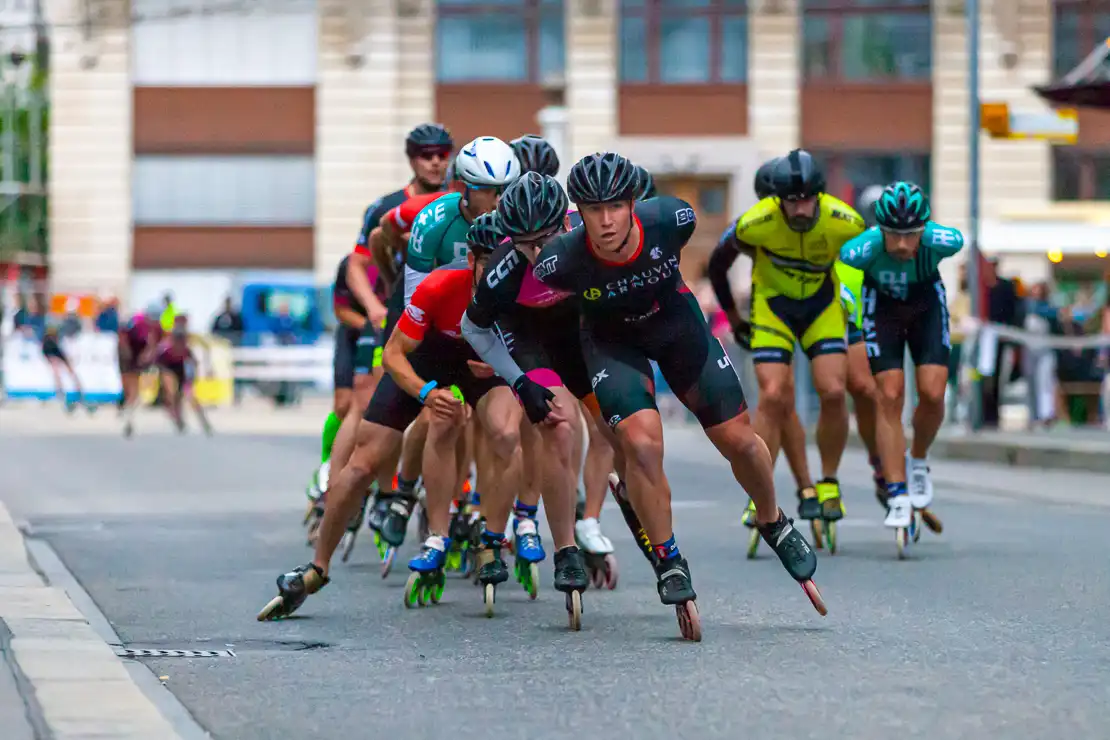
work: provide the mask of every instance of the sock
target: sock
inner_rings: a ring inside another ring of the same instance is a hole
[[[653,546],[656,555],[661,561],[678,557],[680,553],[673,534],[670,538],[663,543]]]
[[[886,486],[888,495],[889,497],[893,497],[907,494],[907,486],[906,482],[888,482]]]
[[[469,504],[476,507],[481,505],[481,496],[479,492],[475,489],[471,491],[469,499]]]
[[[880,457],[870,457],[869,462],[873,471],[873,477],[876,483],[884,488],[885,488],[885,480],[882,469]]]
[[[911,455],[910,460],[911,467],[923,468],[928,466],[928,462],[927,458],[913,458]]]
[[[538,506],[532,506],[524,504],[517,500],[514,507],[514,514],[518,520],[527,519],[535,520],[537,517]]]
[[[322,454],[321,463],[326,462],[330,457],[333,445],[342,421],[333,411],[328,416],[323,427],[322,438]]]
[[[505,537],[504,533],[498,533],[487,530],[483,530],[481,537],[482,544],[489,547],[499,547],[504,543]]]

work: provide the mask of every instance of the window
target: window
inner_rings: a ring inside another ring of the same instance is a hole
[[[442,82],[470,82],[493,81],[540,83],[563,77],[565,51],[563,0],[438,0],[437,35],[437,79]]]
[[[1110,152],[1086,152],[1072,147],[1060,146],[1053,149],[1053,169],[1054,199],[1063,201],[1086,200],[1110,200]]]
[[[1102,42],[1110,36],[1110,0],[1056,0],[1055,5],[1054,40],[1054,68],[1056,78],[1064,76],[1073,69]]]
[[[741,83],[746,80],[748,55],[746,0],[621,0],[620,59],[621,81],[627,83],[682,84],[717,83]]]
[[[931,160],[928,154],[904,154],[849,152],[826,153],[814,152],[815,157],[824,169],[828,186],[828,192],[852,206],[856,204],[864,189],[872,185],[885,185],[898,180],[904,180],[918,184],[926,193],[930,193],[931,177]]]
[[[834,80],[850,82],[873,82],[930,80],[932,67],[932,42],[930,0],[803,0],[803,58],[805,77],[809,80]]]

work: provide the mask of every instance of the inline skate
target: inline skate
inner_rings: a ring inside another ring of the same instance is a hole
[[[799,583],[817,612],[823,616],[827,615],[827,608],[819,591],[812,579],[817,567],[817,559],[814,551],[801,533],[793,526],[793,522],[779,509],[777,521],[769,525],[756,525],[763,539],[776,553],[787,572]]]
[[[822,505],[818,498],[817,489],[811,485],[797,490],[798,504],[798,518],[809,522],[815,545],[818,549],[822,549],[824,545],[824,523]]]
[[[938,534],[942,532],[943,526],[940,521],[929,509],[933,499],[933,486],[929,476],[930,468],[922,461],[914,461],[908,454],[906,463],[910,481],[908,489],[911,504],[914,510],[915,527],[913,534],[913,541],[917,542],[920,537],[922,523],[934,532]]]
[[[306,544],[310,547],[314,546],[320,525],[324,514],[326,489],[328,485],[329,463],[324,463],[315,472],[312,481],[306,490],[306,495],[308,499],[308,505],[304,516],[303,523],[307,528],[306,539]]]
[[[482,543],[476,554],[476,571],[478,582],[483,588],[483,598],[486,618],[493,618],[497,586],[508,581],[509,577],[508,569],[501,556],[501,548],[504,543],[500,537],[491,537],[486,533],[482,533]]]
[[[451,518],[449,528],[449,538],[451,545],[447,552],[445,567],[447,571],[460,572],[466,577],[470,560],[470,554],[469,549],[472,525],[470,517],[469,504],[464,501],[460,502],[453,502],[451,508]]]
[[[397,494],[392,498],[380,529],[380,538],[386,546],[381,569],[381,575],[383,579],[387,577],[390,571],[398,549],[403,543],[407,532],[408,524],[417,502],[416,494]]]
[[[408,565],[411,573],[406,583],[404,594],[404,604],[408,609],[418,605],[422,607],[427,603],[438,604],[445,588],[445,575],[444,568],[447,552],[451,545],[451,539],[438,536],[429,536],[424,542],[420,554],[411,559]]]
[[[681,635],[685,639],[696,642],[701,642],[701,628],[700,617],[696,604],[696,594],[694,590],[687,561],[679,555],[664,559],[658,557],[654,565],[657,581],[657,588],[661,602],[665,605],[674,607]]]
[[[278,596],[272,599],[257,615],[257,621],[267,621],[285,618],[292,615],[303,603],[308,596],[317,592],[330,582],[321,569],[313,563],[309,563],[277,577]]]
[[[824,539],[824,543],[831,555],[835,555],[838,547],[837,534],[837,521],[843,518],[845,511],[841,497],[838,479],[828,477],[823,479],[816,484],[816,494],[820,507],[820,517]],[[818,547],[822,546],[818,541]]]
[[[538,563],[543,561],[546,556],[535,520],[528,518],[515,518],[513,522],[514,554],[514,575],[533,601],[538,595],[539,576]]]
[[[905,559],[908,555],[909,543],[917,539],[913,536],[916,532],[918,515],[914,510],[904,487],[894,484],[897,490],[888,493],[887,514],[884,521],[884,526],[894,529],[895,535],[898,559]]]
[[[650,564],[654,567],[658,559],[652,547],[649,539],[628,498],[627,491],[624,483],[615,472],[608,475],[608,483],[610,492],[617,503],[628,528],[641,552]]]
[[[572,546],[556,551],[554,557],[554,588],[558,591],[564,593],[570,629],[578,632],[581,628],[582,602],[582,592],[588,587],[590,580],[586,570],[586,561],[582,553],[577,547]]]
[[[339,548],[341,555],[341,562],[347,563],[355,546],[358,533],[362,525],[367,509],[367,504],[372,495],[369,491],[363,498],[359,509],[350,521],[340,541]]]
[[[596,589],[606,588],[612,590],[616,588],[618,580],[617,564],[612,543],[601,531],[598,519],[588,518],[575,522],[575,537],[578,548],[583,553],[591,584]]]

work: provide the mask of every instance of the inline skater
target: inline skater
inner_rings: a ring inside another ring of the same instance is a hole
[[[560,166],[560,161],[554,147],[543,137],[533,134],[526,134],[509,142],[519,162],[522,175],[531,172],[536,172],[542,175],[557,176]]]
[[[916,184],[900,181],[887,186],[874,206],[877,225],[841,247],[840,260],[863,272],[862,309],[863,339],[879,392],[878,442],[887,484],[888,511],[884,524],[895,529],[899,554],[903,557],[908,537],[916,533],[914,512],[928,509],[934,495],[926,456],[943,420],[950,344],[946,291],[938,269],[940,261],[959,252],[965,242],[961,231],[932,222],[928,198]],[[901,418],[904,401],[904,356],[907,345],[914,363],[918,398],[913,419],[914,437],[908,453],[910,482],[907,490],[907,449]]]
[[[825,613],[819,592],[810,580],[818,565],[814,551],[777,506],[769,454],[749,422],[742,389],[723,346],[712,338],[699,307],[679,276],[679,256],[697,224],[693,209],[683,200],[665,196],[634,203],[643,186],[634,165],[619,154],[608,152],[587,156],[573,166],[568,177],[568,192],[583,220],[583,225],[548,242],[537,258],[533,275],[546,285],[576,294],[582,310],[581,337],[584,357],[602,416],[619,440],[628,492],[658,560],[655,566],[661,602],[675,606],[681,632],[688,639],[700,640],[700,625],[689,568],[676,543],[672,528],[669,487],[662,467],[663,424],[655,403],[653,374],[649,361],[655,360],[671,388],[697,418],[718,450],[730,461],[735,478],[757,501],[757,525],[792,577],[800,582],[817,609]]]
[[[747,250],[736,239],[736,229],[739,217],[726,229],[710,257],[708,269],[709,278],[719,305],[726,315],[736,343],[750,352],[752,328],[750,321],[739,313],[727,274],[741,252],[754,261],[754,252]],[[815,498],[816,494],[806,455],[806,434],[796,410],[792,405],[781,429],[781,447],[796,483],[799,498]],[[759,202],[774,195],[773,171],[780,158],[776,157],[762,164],[756,172],[753,188]],[[754,506],[750,501],[742,516],[742,523],[754,530],[749,546],[749,557],[754,557],[759,540],[754,527]],[[819,537],[815,543],[820,548],[822,543]],[[776,458],[778,450],[772,450]],[[792,383],[793,372],[789,376]]]
[[[454,178],[460,187],[430,201],[409,221],[405,206],[395,215],[408,221],[410,234],[404,254],[404,263],[390,299],[390,311],[387,328],[391,333],[417,285],[437,267],[467,258],[466,232],[475,218],[494,209],[502,189],[519,176],[519,164],[510,146],[495,137],[479,137],[461,148],[454,164]],[[412,514],[412,507],[403,502],[416,502],[415,492],[428,426],[428,414],[423,414],[394,453],[402,456],[402,466],[397,478],[397,494],[381,492],[375,498],[369,519],[370,526],[379,534],[388,509],[395,497],[402,502],[398,514],[407,511],[406,518]],[[478,445],[484,451],[489,445]],[[476,491],[473,499],[481,499]]]
[[[185,432],[183,407],[186,400],[197,416],[206,435],[211,436],[213,431],[204,411],[193,391],[193,383],[199,363],[188,342],[189,337],[186,317],[180,314],[174,317],[174,325],[168,338],[160,344],[154,362],[160,373],[160,386],[164,395],[166,406],[179,432]]]
[[[133,434],[134,428],[133,419],[135,411],[141,402],[139,382],[140,375],[152,364],[163,335],[159,319],[162,308],[156,304],[151,304],[144,313],[134,315],[119,331],[119,364],[121,376],[121,383],[124,395],[123,426],[123,435],[128,438]]]
[[[387,211],[415,195],[443,191],[447,165],[454,147],[450,133],[442,124],[424,123],[411,130],[405,138],[405,150],[414,176],[405,187],[382,197],[367,206],[353,252],[346,259],[346,269],[340,268],[347,293],[352,301],[364,310],[367,321],[362,322],[355,344],[350,389],[355,383],[355,377],[370,374],[374,355],[381,347],[382,327],[388,312],[382,300],[388,295],[385,280],[375,279],[377,271],[369,244],[370,237]],[[335,409],[325,422],[322,447],[330,450],[336,469],[342,469],[353,450],[355,431],[365,405],[349,404],[345,415]],[[324,463],[318,471],[315,489],[325,491],[331,463]],[[374,379],[357,380],[366,396],[372,395]],[[337,335],[337,353],[341,339]],[[346,383],[346,372],[340,379]]]
[[[55,385],[55,393],[67,413],[72,413],[77,404],[69,402],[62,380],[62,371],[66,372],[74,385],[77,396],[77,403],[83,401],[84,396],[80,381],[72,365],[61,346],[57,327],[47,327],[43,333],[41,348],[43,355],[51,369]],[[91,412],[94,408],[86,403],[86,409]]]
[[[736,239],[741,248],[754,254],[751,346],[760,393],[756,419],[757,429],[774,453],[780,445],[781,429],[795,411],[792,365],[794,346],[799,343],[809,358],[814,385],[821,402],[816,434],[823,476],[816,486],[800,493],[799,518],[810,520],[816,537],[822,536],[822,522],[835,522],[843,516],[837,472],[847,442],[848,424],[846,397],[846,323],[833,267],[841,245],[864,230],[863,220],[848,206],[825,192],[825,177],[808,151],[795,150],[776,162],[772,176],[775,196],[760,201],[737,221]]]
[[[497,209],[497,224],[500,234],[511,239],[493,250],[492,256],[475,251],[476,260],[488,258],[488,266],[461,324],[467,340],[483,360],[513,387],[530,423],[538,430],[543,453],[533,459],[539,466],[531,472],[538,479],[555,545],[556,589],[568,594],[568,612],[571,606],[571,591],[582,591],[589,583],[585,559],[577,546],[575,514],[577,478],[583,462],[579,401],[596,408],[580,347],[578,310],[569,293],[538,284],[531,272],[535,257],[544,244],[578,220],[576,214],[568,214],[568,198],[555,177],[532,171],[508,187]],[[538,538],[534,518],[521,520],[516,518],[518,570],[522,558],[529,562],[528,537]],[[611,543],[601,552],[587,550],[605,570],[604,582],[615,586],[617,576]]]

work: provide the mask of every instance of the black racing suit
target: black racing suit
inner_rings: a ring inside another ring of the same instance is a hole
[[[583,226],[579,227],[547,244],[538,259],[533,273],[542,283],[577,294],[582,313],[581,338],[583,352],[599,407],[609,426],[615,428],[622,420],[644,409],[656,409],[654,376],[650,361],[656,362],[669,386],[706,429],[742,414],[747,408],[741,384],[721,343],[712,336],[698,304],[682,280],[679,270],[680,253],[696,227],[696,215],[687,202],[664,195],[635,204],[634,216],[640,227],[641,241],[631,258],[621,263],[604,258],[590,242]]]

